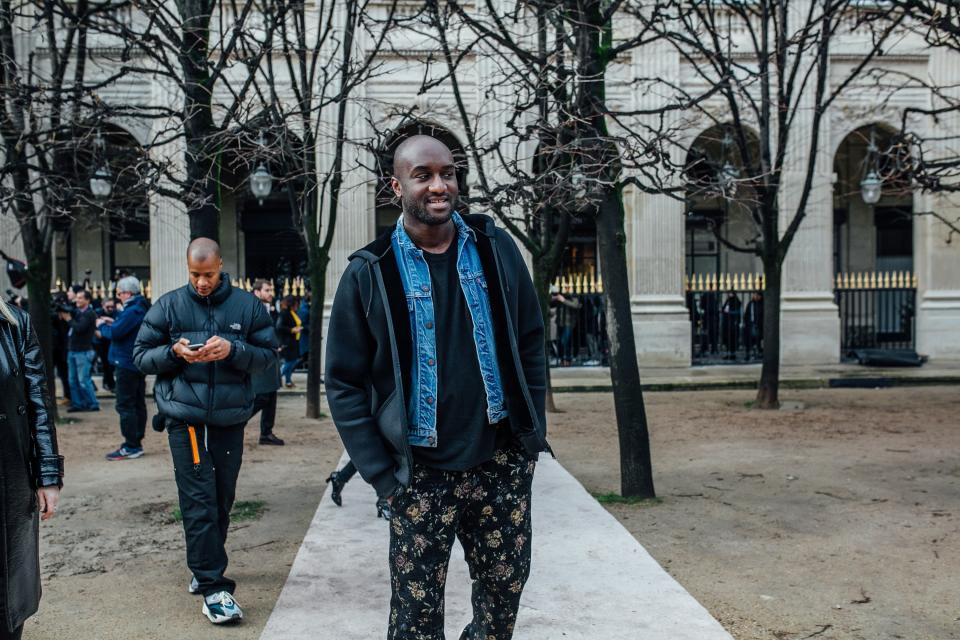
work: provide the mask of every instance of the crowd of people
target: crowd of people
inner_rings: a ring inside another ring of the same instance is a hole
[[[516,243],[486,215],[456,212],[458,189],[453,153],[439,139],[416,134],[396,147],[391,185],[404,210],[398,225],[352,256],[332,306],[324,376],[330,413],[356,472],[372,485],[390,525],[389,559],[391,595],[387,637],[392,640],[439,640],[444,637],[444,589],[454,538],[462,543],[472,579],[473,615],[461,639],[511,640],[532,558],[532,481],[539,453],[546,452],[544,324],[528,270]],[[185,537],[190,592],[202,596],[202,614],[216,625],[241,620],[244,614],[234,595],[237,584],[227,574],[226,540],[243,456],[244,428],[254,412],[261,412],[261,444],[284,444],[271,432],[278,388],[294,386],[291,373],[302,353],[309,309],[287,295],[275,305],[273,284],[259,279],[250,293],[232,285],[216,241],[197,237],[187,247],[188,283],[149,304],[133,275],[118,280],[113,304],[95,306],[88,289],[73,289],[55,303],[72,411],[99,411],[90,373],[101,341],[106,341],[124,442],[108,459],[127,460],[143,456],[145,375],[154,376],[155,430],[167,432]],[[27,313],[0,303],[0,438],[2,535],[11,543],[0,549],[0,640],[20,637],[23,621],[37,610],[39,591],[37,527],[57,511],[63,474],[41,350]],[[34,446],[7,446],[9,442],[35,442]]]

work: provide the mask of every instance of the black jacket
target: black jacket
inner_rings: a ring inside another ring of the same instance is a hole
[[[43,356],[29,316],[21,310],[12,308],[17,324],[11,324],[0,314],[0,600],[0,610],[6,615],[0,618],[0,625],[10,631],[19,626],[37,610],[40,597],[40,585],[38,543],[38,522],[36,489],[41,486],[60,485],[63,472],[63,458],[59,455],[54,422],[49,412],[49,402]]]
[[[299,342],[292,330],[297,326],[290,309],[281,309],[276,322],[276,330],[281,343],[281,357],[285,362],[299,359]]]
[[[97,315],[92,306],[88,305],[84,311],[75,308],[72,313],[69,325],[68,342],[68,350],[74,352],[88,351],[93,349],[93,341],[95,333]]]
[[[277,340],[270,317],[261,302],[251,294],[231,286],[228,274],[224,273],[217,289],[204,299],[190,284],[165,294],[148,311],[137,337],[133,355],[135,363],[142,373],[157,375],[154,391],[158,412],[168,418],[185,422],[223,426],[245,423],[252,413],[254,396],[250,375],[263,370],[276,361]],[[181,338],[187,338],[192,343],[203,343],[216,334],[233,343],[229,357],[219,362],[188,364],[173,353],[172,344]]]
[[[364,479],[371,483],[381,497],[391,494],[399,484],[408,485],[413,453],[407,441],[407,404],[409,399],[413,341],[404,291],[390,239],[392,229],[353,256],[339,284],[329,319],[325,381],[327,398],[332,416],[349,455]],[[528,270],[513,239],[485,215],[466,215],[463,220],[477,232],[477,247],[487,282],[495,330],[498,359],[513,431],[530,455],[548,450],[544,407],[546,377],[542,315]]]

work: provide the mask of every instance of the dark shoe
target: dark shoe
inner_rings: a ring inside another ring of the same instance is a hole
[[[67,413],[86,412],[99,412],[101,408],[97,407],[90,408],[72,407],[72,406],[67,409]]]
[[[264,445],[269,445],[282,446],[285,444],[284,440],[271,433],[269,434],[260,436],[259,440],[259,444]]]
[[[82,412],[86,410],[78,407],[69,406],[66,410],[67,413],[71,413]]]
[[[331,484],[331,499],[338,507],[342,505],[342,501],[341,492],[345,485],[340,479],[337,472],[332,472],[325,482]]]

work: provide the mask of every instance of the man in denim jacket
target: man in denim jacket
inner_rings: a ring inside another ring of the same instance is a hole
[[[473,581],[473,619],[460,638],[507,640],[512,636],[522,590],[531,566],[531,483],[538,452],[549,450],[544,433],[545,362],[542,316],[527,268],[513,240],[486,216],[457,214],[458,181],[452,152],[437,139],[419,134],[402,142],[395,151],[392,185],[404,211],[396,227],[353,255],[338,288],[330,319],[326,359],[326,389],[330,410],[347,451],[363,477],[391,507],[390,563],[392,594],[388,638],[398,640],[442,640],[446,569],[455,537],[463,545]]]

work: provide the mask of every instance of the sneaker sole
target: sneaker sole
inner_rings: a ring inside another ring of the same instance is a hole
[[[119,461],[136,459],[141,457],[145,454],[141,451],[140,453],[132,454],[126,456],[118,457],[104,457],[108,461]]]
[[[202,611],[207,618],[214,624],[225,624],[242,620],[243,616],[242,612],[239,612],[231,616],[217,616],[213,615],[206,604],[204,603]]]

